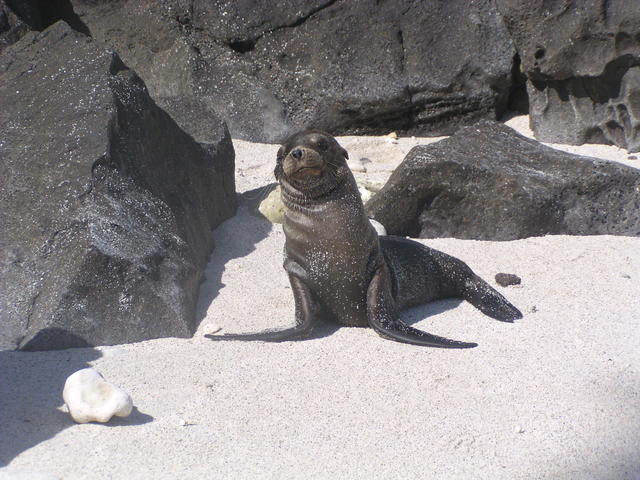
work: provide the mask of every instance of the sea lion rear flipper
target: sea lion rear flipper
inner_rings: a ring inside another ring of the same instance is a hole
[[[208,338],[216,341],[224,340],[255,341],[278,342],[302,339],[310,335],[318,320],[318,306],[311,292],[305,284],[297,277],[290,274],[289,277],[294,296],[296,324],[290,328],[266,330],[254,333],[214,335],[204,335]]]
[[[451,296],[462,297],[486,315],[497,320],[511,323],[515,320],[522,318],[522,313],[501,294],[484,280],[474,273],[464,261],[438,251],[429,248],[429,252],[439,266],[442,272],[447,272],[446,276],[451,284],[452,289]]]
[[[515,320],[522,318],[522,313],[503,296],[486,282],[472,272],[468,279],[466,279],[462,288],[462,297],[486,315],[497,320],[511,323]]]
[[[433,335],[409,326],[400,320],[393,299],[387,266],[383,265],[376,272],[368,288],[367,295],[367,314],[369,325],[382,337],[400,342],[425,346],[445,348],[472,348],[478,344],[457,341]]]

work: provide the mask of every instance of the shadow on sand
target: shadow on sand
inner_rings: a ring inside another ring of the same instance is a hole
[[[214,232],[215,247],[205,271],[205,279],[201,285],[196,318],[197,326],[206,316],[207,310],[212,302],[217,296],[220,290],[225,286],[221,279],[227,264],[230,260],[246,256],[255,250],[255,245],[267,237],[272,229],[272,224],[264,218],[251,214],[244,196],[240,196],[236,215],[222,223]]]
[[[65,429],[76,425],[69,414],[59,409],[63,404],[62,393],[65,382],[69,375],[81,369],[90,367],[89,363],[101,357],[101,353],[93,348],[74,348],[76,349],[31,352],[17,351],[0,351],[0,467],[6,466],[16,456],[40,443],[52,438]],[[128,418],[117,418],[106,424],[110,427],[138,425],[150,422],[153,418],[135,409]]]
[[[407,324],[412,325],[426,319],[456,308],[464,301],[458,298],[452,298],[450,299],[443,299],[409,308],[401,312],[401,319]]]

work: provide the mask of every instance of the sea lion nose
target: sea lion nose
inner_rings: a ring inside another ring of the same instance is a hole
[[[298,160],[302,157],[303,153],[304,152],[300,149],[294,149],[291,153],[292,157]]]

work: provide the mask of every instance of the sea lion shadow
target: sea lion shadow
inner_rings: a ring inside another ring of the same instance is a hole
[[[0,351],[0,423],[2,430],[0,437],[0,466],[6,465],[19,454],[55,436],[64,429],[76,425],[68,414],[58,409],[63,405],[62,391],[66,380],[73,372],[92,366],[88,363],[101,357],[102,353],[93,348],[75,348],[71,349],[32,352],[18,351]]]
[[[324,338],[330,336],[340,329],[344,327],[332,319],[325,318],[323,322],[319,323],[313,330],[311,334],[307,337],[299,339],[298,341],[318,339]]]
[[[402,321],[409,325],[418,323],[426,319],[456,308],[464,301],[458,298],[451,298],[449,299],[443,299],[419,305],[402,310],[400,317]],[[344,326],[340,324],[334,319],[327,315],[323,322],[318,325],[309,336],[302,339],[295,339],[291,341],[296,341],[325,338],[331,335]]]
[[[458,298],[450,298],[448,299],[443,299],[416,306],[406,309],[401,312],[401,320],[408,324],[413,325],[426,319],[456,308],[464,301]]]
[[[279,182],[272,182],[262,186],[245,192],[239,196],[239,204],[245,206],[251,215],[262,219],[271,222],[259,209],[262,202],[275,190],[279,187]]]

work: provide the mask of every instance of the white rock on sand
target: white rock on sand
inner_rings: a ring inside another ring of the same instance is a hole
[[[443,301],[404,312],[403,319],[436,334],[479,343],[478,348],[462,351],[431,349],[385,341],[369,329],[325,327],[316,339],[278,344],[209,341],[201,335],[209,324],[218,325],[225,332],[254,330],[288,324],[293,320],[293,301],[281,263],[283,229],[251,215],[242,206],[237,216],[224,223],[214,234],[217,248],[202,288],[201,313],[206,315],[194,339],[164,339],[122,346],[34,353],[0,352],[0,465],[8,463],[13,471],[44,471],[66,480],[119,478],[140,479],[210,478],[403,479],[409,478],[484,479],[639,479],[640,473],[640,238],[604,236],[579,237],[551,236],[507,242],[489,242],[440,239],[423,242],[466,260],[474,270],[491,283],[499,271],[521,276],[522,285],[498,289],[526,314],[513,325],[490,320],[465,302]],[[92,365],[136,398],[137,413],[113,426],[73,423],[67,415],[57,411],[60,387],[71,372]],[[351,161],[368,157],[367,176],[383,178],[420,139],[399,138],[396,145],[377,138],[341,137],[340,142],[349,150]],[[246,191],[270,182],[277,146],[236,142],[239,191]],[[560,147],[567,150],[640,166],[619,148],[603,146]],[[508,123],[526,132],[526,117],[517,117]]]
[[[101,374],[92,368],[86,368],[78,371],[69,376],[65,383],[62,396],[72,418],[78,423],[98,422],[106,424],[113,416],[124,417],[130,416],[133,406],[132,399],[126,392],[109,382],[107,382]]]

